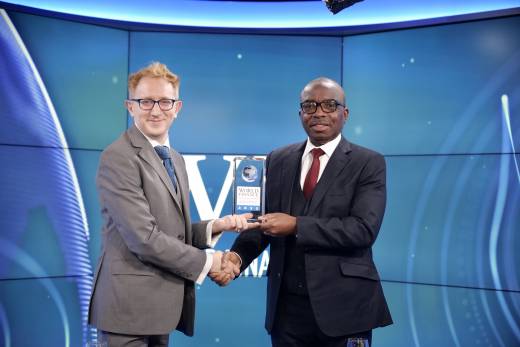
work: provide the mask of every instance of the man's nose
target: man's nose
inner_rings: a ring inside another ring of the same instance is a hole
[[[327,114],[323,111],[321,103],[319,106],[318,104],[316,111],[313,115],[314,116],[318,117],[322,117],[326,115]]]
[[[162,114],[162,110],[160,109],[159,104],[158,102],[155,102],[151,110],[150,111],[152,115],[158,115]]]

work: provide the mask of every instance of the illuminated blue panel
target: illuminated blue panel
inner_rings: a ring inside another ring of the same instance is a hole
[[[101,225],[101,215],[95,183],[95,179],[100,153],[99,151],[71,150],[70,153],[74,164],[86,211],[90,232],[87,238],[73,233],[73,218],[62,221],[67,205],[67,195],[59,189],[64,182],[64,178],[58,175],[56,169],[44,170],[40,168],[50,165],[55,157],[60,157],[62,149],[20,146],[2,146],[0,148],[0,161],[5,165],[0,176],[5,183],[1,185],[4,193],[0,199],[1,206],[11,206],[2,217],[0,224],[4,240],[12,242],[17,249],[22,249],[40,266],[47,276],[81,275],[92,273],[91,263],[95,268],[100,251]],[[0,278],[22,278],[35,276],[28,269],[17,265],[15,259],[2,258],[0,251],[1,264],[0,269]],[[77,259],[71,262],[72,255],[68,253],[84,256],[82,264]]]
[[[513,148],[520,148],[520,43],[518,36],[520,30],[520,16],[486,21],[348,37],[344,39],[344,60],[343,81],[352,115],[344,130],[347,137],[354,141],[387,154],[476,153],[502,153],[502,140],[507,132],[502,104],[502,95],[508,95],[508,107],[513,138],[505,152],[513,152]]]
[[[327,76],[339,81],[341,74],[341,38],[331,37],[230,35],[159,33],[132,33],[130,44],[130,70],[135,71],[155,60],[165,63],[181,78],[180,96],[183,101],[183,107],[171,130],[170,136],[173,146],[182,152],[197,153],[245,153],[264,154],[279,146],[307,139],[299,121],[299,93],[308,81],[319,76]]]
[[[386,0],[367,0],[343,11],[336,15],[332,15],[321,1],[283,2],[254,2],[171,0],[129,1],[116,1],[94,0],[89,1],[35,0],[8,1],[15,4],[64,13],[104,19],[109,19],[132,22],[184,26],[235,28],[306,28],[337,27],[402,22],[514,8],[520,6],[520,0],[471,0],[431,0],[427,1],[395,0],[390,3]]]
[[[383,282],[383,287],[395,325],[374,330],[373,345],[390,346],[420,346],[424,347],[445,346],[517,346],[519,340],[517,323],[519,318],[517,311],[513,316],[501,302],[502,301],[511,307],[520,305],[520,296],[519,292],[499,293],[493,291],[464,288],[459,288]]]
[[[97,264],[100,252],[102,222],[101,209],[99,203],[99,199],[95,183],[99,160],[102,151],[84,150],[71,150],[71,156],[74,163],[80,188],[82,193],[83,201],[87,214],[87,218],[90,231],[88,245],[88,254],[93,270]],[[39,152],[33,150],[33,155]]]
[[[25,250],[45,271],[50,276],[79,275],[92,272],[92,267],[76,266],[66,266],[62,247],[84,252],[81,248],[88,247],[88,257],[93,268],[97,263],[100,251],[102,218],[100,212],[99,200],[95,184],[95,178],[101,151],[79,150],[70,150],[70,154],[75,167],[77,177],[87,215],[89,234],[88,240],[74,239],[63,241],[65,245],[60,246],[60,234],[56,228],[57,224],[49,213],[56,213],[55,209],[63,206],[63,202],[59,202],[63,197],[52,181],[42,172],[34,168],[48,165],[48,158],[59,154],[60,149],[49,148],[6,146],[0,146],[0,159],[5,165],[1,177],[16,177],[16,184],[7,180],[9,187],[7,196],[0,200],[0,204],[8,204],[16,196],[21,196],[29,207],[25,207],[19,203],[9,209],[9,213],[2,217],[2,225],[7,226],[2,235],[11,237],[18,242],[18,247]],[[10,265],[11,261],[3,261],[0,270],[0,277],[5,278],[17,278],[31,276],[24,268]],[[52,201],[58,201],[54,206]],[[17,237],[17,233],[23,234]],[[3,272],[7,268],[9,272]]]
[[[3,125],[0,129],[0,162],[4,165],[1,170],[0,189],[2,244],[0,248],[0,278],[5,279],[22,275],[27,278],[43,278],[54,275],[49,271],[58,271],[62,273],[88,275],[92,272],[88,251],[89,232],[86,214],[76,172],[62,127],[46,88],[34,63],[11,20],[4,11],[0,9],[0,45],[1,49],[0,64],[4,69],[0,79],[0,92],[3,111]],[[82,330],[86,337],[86,316],[92,280],[79,276],[76,282],[75,298],[82,315]],[[64,302],[58,303],[57,290],[49,283],[43,281],[48,293],[47,297],[54,300],[63,320],[66,308]],[[64,325],[66,346],[69,340],[69,327]],[[26,145],[42,146],[36,150]]]
[[[374,248],[374,257],[383,279],[388,280],[500,289],[520,291],[520,270],[516,264],[520,263],[520,255],[516,250],[520,248],[520,239],[516,236],[520,222],[520,178],[515,168],[520,159],[520,153],[515,156],[511,155],[401,156],[386,158],[388,195],[387,208],[380,234]]]
[[[12,20],[36,65],[53,103],[70,148],[103,149],[114,140],[125,129],[126,121],[126,112],[122,104],[127,94],[126,81],[127,77],[128,33],[124,31],[24,14],[10,13]],[[28,145],[39,144],[17,133],[7,140],[2,138],[3,142]],[[54,145],[45,138],[43,145]],[[24,113],[35,111],[25,108]],[[16,107],[22,109],[20,102]]]
[[[82,329],[81,302],[78,298],[78,287],[92,281],[91,276],[72,278],[44,278],[20,280],[4,280],[0,282],[0,334],[0,345],[5,346],[83,346]],[[19,254],[17,257],[20,262],[27,261]]]

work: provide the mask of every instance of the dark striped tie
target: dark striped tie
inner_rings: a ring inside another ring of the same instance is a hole
[[[159,146],[159,145],[154,147],[155,150],[159,156],[163,161],[163,163],[177,193],[177,181],[175,175],[175,170],[172,162],[169,148],[166,146]]]

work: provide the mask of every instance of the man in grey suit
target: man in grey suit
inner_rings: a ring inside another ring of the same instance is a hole
[[[308,83],[300,94],[300,119],[309,139],[273,151],[267,156],[266,193],[266,212],[258,229],[239,234],[230,251],[224,256],[223,263],[235,264],[237,273],[244,270],[266,247],[270,245],[270,262],[268,270],[266,326],[274,347],[304,346],[321,347],[357,346],[359,342],[371,344],[372,329],[388,325],[392,322],[380,281],[372,256],[372,246],[376,240],[385,210],[386,198],[386,167],[384,158],[380,154],[347,141],[341,133],[349,114],[343,89],[337,82],[327,78],[318,78]],[[226,280],[215,279],[219,284],[226,285]]]
[[[182,106],[179,96],[179,78],[160,63],[154,63],[129,76],[129,98],[125,104],[134,121],[133,125],[102,153],[97,176],[97,183],[104,220],[102,236],[102,249],[95,275],[89,313],[89,323],[97,327],[101,338],[111,346],[167,346],[170,332],[176,329],[192,337],[194,330],[195,295],[194,284],[201,283],[207,274],[230,278],[234,276],[232,272],[221,272],[221,252],[210,253],[204,250],[213,245],[217,236],[224,230],[243,230],[248,228],[249,214],[228,216],[212,221],[192,224],[190,219],[188,178],[182,156],[170,147],[168,132]]]

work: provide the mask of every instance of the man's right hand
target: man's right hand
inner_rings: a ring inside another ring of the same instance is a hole
[[[223,256],[221,260],[221,266],[220,271],[216,272],[210,271],[210,278],[220,286],[225,286],[229,284],[232,280],[240,274],[240,269],[241,261],[237,254],[233,252],[226,252]]]
[[[211,268],[209,272],[210,277],[212,277],[212,274],[216,274],[220,272],[221,267],[222,263],[222,258],[223,254],[221,251],[217,251],[213,253],[213,260]]]

